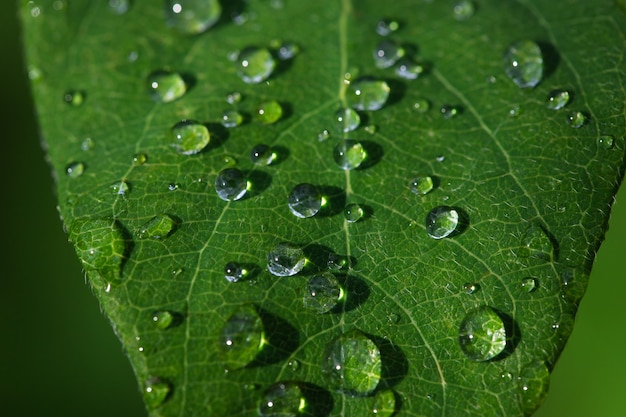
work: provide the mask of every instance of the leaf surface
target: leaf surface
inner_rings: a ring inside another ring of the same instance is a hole
[[[57,184],[61,215],[95,292],[130,358],[151,416],[277,415],[285,396],[269,405],[268,395],[291,392],[300,401],[288,415],[380,415],[513,416],[532,414],[548,390],[548,375],[568,339],[597,249],[603,239],[613,198],[622,177],[625,145],[624,64],[626,16],[621,2],[480,1],[469,19],[455,19],[454,2],[257,1],[224,3],[220,21],[203,34],[189,36],[167,27],[162,3],[135,1],[122,15],[105,2],[22,2],[26,49],[41,130]],[[274,48],[277,40],[298,46],[299,52],[291,59],[280,61],[266,82],[244,83],[231,57],[248,46]],[[348,134],[341,131],[335,112],[352,104],[349,84],[365,76],[386,81],[391,92],[382,110],[360,110],[361,126]],[[522,39],[537,42],[544,58],[544,76],[535,88],[520,88],[505,74],[503,56],[509,45]],[[415,81],[399,77],[393,68],[377,68],[372,53],[385,38],[398,44],[425,69]],[[304,301],[309,278],[329,272],[343,288],[341,303],[321,315]],[[211,143],[198,154],[182,155],[171,146],[171,128],[182,120],[197,120],[208,128]],[[148,78],[157,69],[180,72],[190,88],[183,96],[169,103],[155,102],[149,93]],[[303,249],[308,262],[296,276],[278,277],[267,271],[268,253],[283,242]],[[294,217],[287,204],[290,191],[299,183],[314,183],[327,202],[312,218]],[[242,200],[222,201],[213,186],[220,171],[233,167],[242,170],[251,185]],[[435,207],[452,207],[460,216],[459,226],[450,236],[433,240],[427,232],[427,216]],[[355,170],[340,170],[332,155],[340,139],[360,140],[368,156]],[[271,99],[280,102],[284,113],[278,122],[266,125],[255,118],[258,106]],[[272,146],[278,159],[266,167],[253,164],[248,155],[257,143]],[[573,96],[564,109],[552,110],[546,104],[549,93],[560,88]],[[423,196],[411,192],[410,182],[421,174],[434,178],[434,189]],[[243,125],[230,130],[219,124],[225,110],[237,110],[245,116]],[[225,279],[224,267],[233,261],[249,271],[240,283]],[[352,224],[343,215],[345,204],[359,203],[365,216]],[[375,29],[381,19],[397,20],[400,29],[383,38]],[[578,110],[587,118],[580,128],[572,128],[567,117]],[[328,258],[347,261],[342,267],[328,270]],[[485,332],[467,320],[485,316]],[[238,91],[244,99],[231,105],[225,97]],[[493,350],[467,340],[468,331]],[[449,118],[439,109],[454,108],[459,114]],[[226,347],[231,334],[235,348]],[[318,140],[325,129],[330,138]]]

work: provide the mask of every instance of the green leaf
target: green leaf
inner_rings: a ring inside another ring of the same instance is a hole
[[[21,2],[26,49],[40,125],[56,180],[61,214],[97,297],[127,351],[151,415],[346,415],[390,414],[407,415],[530,415],[541,402],[548,389],[548,376],[569,336],[624,167],[624,31],[626,16],[622,2],[476,2],[474,13],[465,14],[452,2],[341,2],[223,2],[220,21],[201,35],[182,34],[168,26],[162,4],[135,2],[122,14],[117,2]],[[535,88],[508,78],[503,54],[511,44],[520,45],[532,66],[521,77],[537,77],[537,54],[525,41],[538,44],[544,68]],[[267,270],[268,254],[283,242],[302,249],[306,262],[291,248],[285,276],[274,276]],[[297,209],[288,207],[291,190],[300,183],[314,184],[326,203],[299,194]],[[351,105],[359,112],[361,126],[345,133],[346,121],[337,122],[336,111]],[[271,146],[270,165],[254,164],[249,155],[258,143]],[[570,102],[559,110],[548,108],[548,97],[554,89],[570,92]],[[243,125],[228,129],[219,124],[225,110],[243,115]],[[230,171],[219,196],[213,184],[225,168],[238,168],[248,181],[241,184],[238,171]],[[376,30],[381,19],[396,19],[400,28],[384,37]],[[237,64],[228,59],[240,50],[250,61],[242,80]],[[402,55],[411,59],[399,75],[385,59]],[[323,293],[323,312],[311,306],[309,287]],[[165,93],[147,82],[165,71]],[[364,217],[350,215],[343,215],[345,205],[357,203]],[[383,58],[373,59],[376,46],[386,39]],[[374,77],[375,83],[355,89],[362,77]],[[281,60],[256,47],[293,57]],[[330,272],[336,280],[315,278]],[[582,127],[571,126],[583,116]]]

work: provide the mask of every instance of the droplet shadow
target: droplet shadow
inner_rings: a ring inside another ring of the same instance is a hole
[[[356,276],[343,274],[336,276],[345,292],[345,301],[331,310],[331,313],[342,313],[351,311],[364,304],[370,294],[370,289],[364,280]]]
[[[541,51],[543,57],[544,69],[544,73],[542,78],[546,78],[552,75],[556,70],[560,62],[560,55],[556,48],[551,44],[547,42],[542,41],[538,41],[537,44]]]
[[[251,198],[256,196],[268,189],[272,182],[272,176],[264,171],[256,170],[250,170],[245,173],[246,177],[250,183],[250,188],[242,200]]]
[[[346,195],[344,190],[338,187],[325,185],[320,185],[316,188],[326,200],[326,204],[322,206],[317,216],[320,217],[328,217],[343,213],[346,201]]]
[[[280,362],[288,358],[298,347],[300,337],[297,329],[285,320],[259,307],[256,307],[259,315],[263,324],[264,332],[267,339],[267,343],[252,362],[245,367],[250,368],[263,366]]]
[[[379,392],[393,387],[403,380],[408,374],[409,365],[406,356],[399,347],[395,345],[388,339],[367,334],[367,335],[376,345],[380,352],[382,368],[381,371],[381,379],[374,392]]]
[[[384,153],[382,146],[377,143],[370,141],[360,141],[361,145],[365,151],[367,156],[364,160],[356,170],[358,171],[370,168],[378,163],[382,160]]]

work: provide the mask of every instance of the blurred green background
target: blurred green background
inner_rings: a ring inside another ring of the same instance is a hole
[[[0,17],[0,53],[4,58],[0,67],[2,125],[9,128],[3,136],[7,148],[0,154],[3,183],[2,216],[6,240],[2,251],[5,286],[0,290],[0,324],[2,331],[0,346],[0,415],[10,416],[119,417],[146,415],[132,370],[107,320],[101,313],[97,301],[86,284],[83,272],[62,228],[57,212],[53,181],[42,150],[21,51],[19,26],[13,1],[5,0]],[[606,240],[598,254],[587,292],[581,304],[575,329],[554,371],[550,393],[536,417],[626,417],[626,333],[623,328],[626,316],[626,191],[625,186],[618,195]]]

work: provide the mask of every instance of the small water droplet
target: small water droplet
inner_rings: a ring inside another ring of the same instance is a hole
[[[264,124],[271,124],[275,123],[280,120],[283,114],[283,107],[278,101],[274,100],[269,100],[262,103],[257,107],[255,116],[258,121]]]
[[[221,340],[220,347],[226,369],[230,370],[243,368],[254,360],[265,344],[265,332],[262,320],[257,310],[254,306],[246,305],[238,308],[226,321],[221,332]]]
[[[415,62],[411,59],[406,57],[399,60],[396,65],[395,69],[396,75],[402,78],[410,80],[417,79],[425,70],[424,66]]]
[[[147,77],[148,88],[153,99],[158,102],[169,103],[183,96],[187,90],[187,85],[184,79],[179,73],[165,70],[158,70],[153,72]]]
[[[522,109],[519,105],[515,105],[509,109],[509,117],[515,118],[522,114]]]
[[[344,74],[344,84],[348,85],[352,82],[359,76],[360,72],[359,68],[355,67],[350,67]]]
[[[602,135],[598,137],[597,142],[598,146],[603,149],[607,150],[613,148],[614,144],[614,137],[609,135]]]
[[[366,126],[365,125],[364,130],[368,133],[374,135],[378,129],[376,125],[371,124]]]
[[[523,278],[521,282],[521,287],[529,293],[534,292],[538,287],[538,279],[534,277],[526,277],[528,278]]]
[[[181,33],[188,35],[196,35],[204,32],[216,24],[221,15],[222,9],[219,0],[166,0],[165,9],[166,20],[168,25]]]
[[[477,361],[487,361],[494,358],[504,351],[506,344],[506,333],[504,323],[502,319],[495,310],[487,306],[482,306],[469,312],[464,318],[460,326],[459,333],[459,341],[461,349],[470,360]]]
[[[172,389],[170,383],[159,378],[151,378],[146,381],[143,396],[144,401],[148,409],[154,409],[160,406],[168,400],[170,396]]]
[[[413,105],[413,109],[420,113],[424,113],[428,111],[431,107],[430,102],[428,99],[422,98],[417,98]]]
[[[570,99],[570,94],[567,90],[563,90],[557,89],[558,90],[553,90],[548,94],[547,101],[547,108],[554,110],[558,110],[564,107],[569,103]]]
[[[473,16],[475,12],[475,6],[473,2],[469,0],[460,0],[455,3],[453,8],[453,12],[454,18],[460,21],[467,20]]]
[[[463,291],[467,294],[473,294],[477,292],[480,288],[480,285],[476,283],[465,283],[463,286]]]
[[[450,119],[456,116],[460,113],[460,108],[456,106],[450,105],[443,105],[440,109],[441,116],[445,119]]]
[[[533,362],[523,367],[518,378],[518,397],[520,405],[525,416],[531,416],[543,401],[549,389],[550,373],[544,362]]]
[[[304,415],[304,412],[307,407],[307,401],[302,390],[298,384],[294,382],[279,382],[269,387],[264,393],[258,407],[258,413],[260,417],[296,417]]]
[[[172,276],[175,277],[180,276],[184,271],[184,269],[180,267],[179,267],[172,270]]]
[[[348,395],[361,396],[367,395],[373,392],[381,381],[382,365],[380,351],[376,345],[368,336],[357,330],[353,330],[339,336],[328,344],[322,365],[322,371],[330,386]]]
[[[394,313],[390,313],[389,315],[388,313],[387,320],[388,324],[392,325],[398,323],[400,319],[400,317],[398,314]]]
[[[544,66],[542,52],[538,44],[529,40],[525,40],[512,43],[505,52],[503,57],[505,73],[513,82],[521,88],[532,88],[539,84],[543,76]]]
[[[547,232],[541,225],[533,223],[528,228],[526,231],[522,241],[522,249],[519,253],[519,256],[527,258],[529,257],[541,259],[547,261],[552,260],[555,250],[555,243],[553,243],[552,239]]]
[[[374,401],[372,408],[372,413],[376,415],[376,417],[391,417],[396,411],[396,398],[395,394],[392,390],[388,389],[377,392],[373,399]]]
[[[168,237],[174,229],[177,223],[174,218],[167,214],[161,214],[154,217],[142,225],[138,233],[138,239],[144,239],[148,238],[160,240]]]
[[[343,298],[344,292],[340,284],[335,276],[327,272],[323,272],[310,278],[306,287],[303,301],[304,307],[312,310],[319,314],[327,313],[335,308]]]
[[[111,193],[115,195],[124,196],[129,193],[130,189],[130,184],[124,180],[123,180],[112,183],[109,187],[111,191]]]
[[[259,165],[269,165],[273,163],[276,158],[276,154],[270,146],[264,144],[260,144],[253,147],[250,154],[250,158],[253,163]]]
[[[583,113],[579,111],[575,111],[568,114],[567,119],[567,123],[573,128],[580,128],[586,123],[587,119],[584,113]]]
[[[299,247],[284,243],[276,245],[267,255],[267,268],[272,275],[279,276],[293,276],[300,272],[304,267],[306,263],[306,258],[302,249]]]
[[[28,74],[28,78],[33,82],[37,82],[42,80],[43,78],[43,73],[41,69],[40,68],[33,65],[28,65],[28,71],[27,69]]]
[[[137,153],[133,155],[133,164],[138,165],[142,165],[146,163],[148,159],[147,154],[143,153]]]
[[[227,93],[226,99],[227,103],[228,103],[232,105],[237,104],[241,101],[243,97],[241,93],[237,91],[236,91],[228,94]]]
[[[66,166],[66,173],[68,177],[73,178],[77,178],[81,176],[84,172],[85,171],[85,167],[84,163],[80,162],[73,162]]]
[[[379,42],[373,52],[374,61],[377,68],[388,68],[392,66],[401,58],[405,55],[405,49],[392,40],[390,39],[386,39],[380,42]]]
[[[224,273],[225,279],[231,282],[238,282],[244,279],[248,272],[243,265],[235,262],[228,262],[224,268]]]
[[[299,46],[291,42],[283,42],[276,48],[277,50],[276,52],[279,59],[282,60],[288,60],[294,58],[298,54],[300,50]]]
[[[306,183],[302,183],[295,186],[291,191],[288,198],[288,205],[292,214],[300,218],[308,218],[317,214],[321,208],[323,198],[321,194],[314,185]]]
[[[376,31],[379,35],[383,36],[387,36],[394,32],[398,30],[400,25],[396,20],[390,19],[382,19],[377,22]]]
[[[235,110],[227,110],[223,112],[220,123],[227,128],[234,128],[239,126],[243,123],[244,119],[242,114]]]
[[[360,205],[355,203],[352,203],[347,205],[344,209],[344,216],[347,222],[352,223],[356,222],[363,218],[364,214],[364,210]]]
[[[265,48],[253,47],[247,47],[239,52],[236,61],[239,75],[243,81],[249,84],[256,84],[264,81],[271,76],[276,66],[276,62],[269,50]]]
[[[86,138],[85,138],[81,144],[81,149],[84,151],[88,151],[94,148],[95,146],[95,142],[92,138],[88,137]]]
[[[63,97],[64,101],[70,105],[77,107],[81,106],[84,102],[86,98],[86,96],[85,92],[78,90],[70,90],[65,93]]]
[[[390,87],[385,81],[371,78],[364,78],[351,83],[349,89],[348,100],[351,106],[356,109],[362,111],[375,111],[380,109],[386,104],[390,91]]]
[[[448,206],[438,206],[429,212],[426,218],[426,230],[429,236],[434,239],[440,239],[448,237],[456,231],[460,224],[460,217],[457,210]]]
[[[192,155],[200,152],[210,143],[210,134],[205,125],[193,120],[183,120],[174,125],[171,130],[171,141],[170,145],[179,153],[183,155]]]
[[[109,0],[108,3],[110,9],[115,13],[121,15],[127,13],[130,8],[131,4],[131,0]]]
[[[169,184],[168,185],[168,190],[170,191],[174,191],[178,190],[179,186],[179,185],[175,183],[171,183]]]
[[[432,177],[427,175],[420,175],[411,180],[409,187],[411,191],[415,194],[422,196],[426,195],[434,189],[434,182]]]
[[[287,364],[291,371],[294,372],[298,370],[300,366],[300,364],[298,360],[292,359]]]
[[[159,329],[163,330],[175,327],[179,325],[182,321],[182,316],[178,313],[172,311],[166,310],[155,311],[152,315],[152,320],[155,326]]]
[[[317,139],[321,142],[325,141],[330,138],[330,132],[327,130],[325,129],[318,133]]]
[[[337,271],[342,269],[348,265],[348,259],[335,253],[330,253],[328,256],[327,265],[327,269]]]
[[[235,168],[228,168],[221,171],[217,176],[215,182],[215,189],[218,195],[222,200],[229,201],[235,201],[240,199],[247,193],[247,180],[243,172]]]
[[[336,119],[340,128],[344,132],[350,132],[355,130],[359,127],[361,119],[358,113],[354,109],[350,108],[343,108],[338,110],[335,114]]]
[[[367,157],[367,153],[359,141],[347,139],[346,140],[342,140],[334,147],[333,156],[334,160],[339,167],[344,170],[350,170],[358,168]]]

